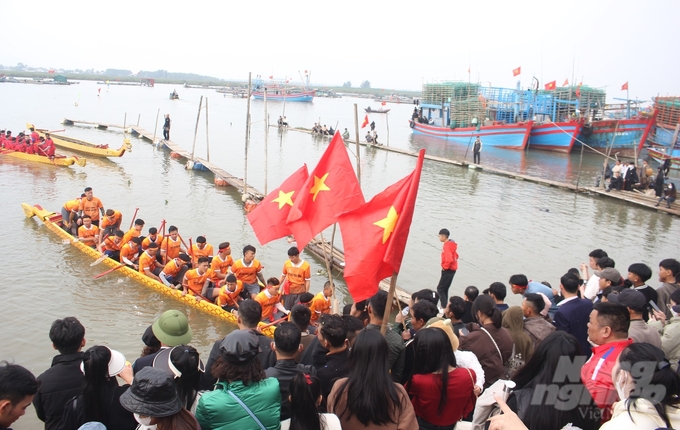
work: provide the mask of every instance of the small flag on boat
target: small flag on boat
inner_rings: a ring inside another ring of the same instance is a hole
[[[349,292],[355,301],[360,301],[372,296],[378,291],[378,286],[381,280],[399,272],[405,250],[414,211],[419,185],[425,150],[420,151],[416,167],[410,174],[375,196],[370,202],[342,215],[338,219],[343,239],[346,258],[344,276]]]
[[[383,106],[387,105],[386,104],[386,102],[384,101],[380,104]]]
[[[361,128],[365,128],[369,123],[368,115],[366,115],[361,127]]]
[[[581,95],[581,92],[579,87],[578,86],[575,92],[576,97],[580,99]]]
[[[521,74],[521,67],[517,67],[519,68],[513,69],[513,76],[517,76]]]
[[[628,82],[626,82],[626,83],[622,85],[621,89],[622,91],[624,90],[628,90]]]
[[[569,85],[568,79],[565,79],[565,82],[563,83],[563,87],[565,87]]]
[[[548,90],[554,90],[556,87],[556,81],[552,81],[546,84],[545,85],[545,89]]]

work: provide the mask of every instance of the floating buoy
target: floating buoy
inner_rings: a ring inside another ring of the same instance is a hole
[[[176,159],[180,159],[181,157],[181,155],[180,154],[175,152],[171,152],[170,154],[171,158]]]
[[[257,205],[253,200],[249,199],[245,202],[244,207],[246,213],[250,213]]]
[[[215,177],[214,180],[214,184],[217,186],[227,186],[228,182],[224,179],[219,177]]]

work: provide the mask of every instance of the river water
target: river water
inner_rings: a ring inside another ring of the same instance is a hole
[[[192,344],[206,355],[213,342],[234,328],[155,293],[116,273],[93,280],[106,266],[89,267],[90,259],[58,238],[35,219],[26,219],[19,204],[25,202],[56,211],[90,185],[106,207],[121,210],[126,228],[136,207],[147,228],[159,225],[162,218],[177,226],[185,240],[204,234],[213,245],[230,240],[236,260],[244,244],[256,244],[266,277],[280,275],[289,245],[284,239],[260,247],[244,215],[239,193],[231,188],[214,186],[211,173],[188,171],[164,150],[133,137],[133,151],[118,159],[88,159],[87,166],[67,168],[32,164],[0,157],[1,234],[7,252],[3,258],[5,289],[0,307],[5,322],[0,334],[0,357],[26,366],[37,375],[49,367],[54,352],[47,335],[54,319],[76,315],[86,327],[87,347],[103,343],[123,352],[131,362],[139,355],[143,330],[164,311],[175,307],[188,313],[194,334]],[[419,195],[398,284],[407,291],[436,287],[439,276],[439,229],[448,227],[459,246],[460,261],[450,294],[460,294],[468,284],[484,288],[494,281],[506,282],[513,273],[525,273],[530,279],[558,284],[566,270],[588,260],[588,253],[597,247],[607,250],[622,272],[633,262],[649,264],[655,273],[649,284],[657,286],[658,261],[677,256],[680,222],[671,216],[599,197],[583,195],[436,162],[425,161]],[[172,117],[171,139],[191,151],[200,95],[209,98],[210,161],[238,177],[244,176],[246,100],[223,96],[213,91],[161,84],[151,88],[106,85],[85,82],[70,86],[0,84],[0,127],[19,133],[28,121],[43,129],[60,130],[62,117],[116,124],[137,124],[152,131],[160,108],[159,137],[164,113]],[[280,133],[272,127],[268,135],[268,159],[265,167],[263,101],[252,101],[252,129],[247,182],[261,191],[273,189],[305,162],[311,170],[325,149],[328,141],[291,130]],[[580,156],[532,151],[524,152],[484,148],[482,164],[559,181],[577,182]],[[461,160],[468,150],[431,137],[413,136],[407,122],[413,105],[389,105],[389,115],[371,114],[382,143],[413,151],[425,147],[429,154]],[[290,125],[311,128],[314,122],[354,130],[353,103],[359,103],[360,119],[366,106],[378,104],[366,99],[316,99],[311,103],[286,103],[284,112]],[[414,169],[416,158],[362,146],[361,153],[362,187],[367,200]],[[66,134],[116,148],[122,143],[122,132],[67,126]],[[586,153],[581,169],[581,185],[592,185],[603,159]],[[304,252],[312,267],[312,293],[322,290],[324,262]],[[203,113],[196,140],[196,155],[206,157],[206,127]],[[32,409],[13,428],[28,429],[40,426]],[[272,101],[267,105],[272,124],[283,113],[284,104]],[[341,281],[337,292],[341,302],[350,302]],[[172,102],[167,96],[175,88],[181,98]],[[519,304],[518,297],[508,297],[508,303]]]

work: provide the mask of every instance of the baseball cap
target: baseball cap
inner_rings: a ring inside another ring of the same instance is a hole
[[[612,282],[619,282],[621,278],[621,276],[617,269],[611,268],[606,268],[601,271],[594,271],[594,274],[599,277],[604,278]]]
[[[607,298],[609,302],[616,303],[631,309],[637,312],[642,312],[647,304],[644,294],[636,290],[629,288],[622,290],[619,294],[610,294]]]

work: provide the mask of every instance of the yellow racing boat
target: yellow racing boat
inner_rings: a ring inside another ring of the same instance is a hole
[[[111,149],[106,145],[96,145],[83,140],[48,132],[48,130],[35,128],[35,130],[44,138],[46,133],[49,133],[55,145],[56,146],[62,148],[96,157],[121,157],[127,151],[131,151],[132,149],[129,139],[124,139],[123,145],[118,149]]]
[[[181,291],[168,287],[163,284],[136,271],[127,267],[123,267],[117,272],[145,286],[185,304],[198,309],[210,315],[221,319],[231,324],[237,325],[237,316],[224,310],[219,306],[203,300],[198,301],[191,295],[182,296]],[[22,203],[22,208],[26,216],[30,218],[35,216],[47,226],[47,228],[72,245],[95,260],[102,256],[100,253],[94,249],[82,243],[60,227],[60,223],[62,218],[60,214],[44,210],[41,206]],[[260,323],[262,333],[273,338],[275,327]],[[120,263],[110,258],[105,258],[102,263],[112,268],[120,267]]]
[[[68,157],[61,155],[55,155],[55,157],[51,159],[49,157],[42,155],[29,154],[8,149],[0,148],[0,156],[9,157],[19,159],[46,164],[50,164],[60,166],[70,166],[74,164],[81,166],[86,166],[86,159],[75,156]]]

